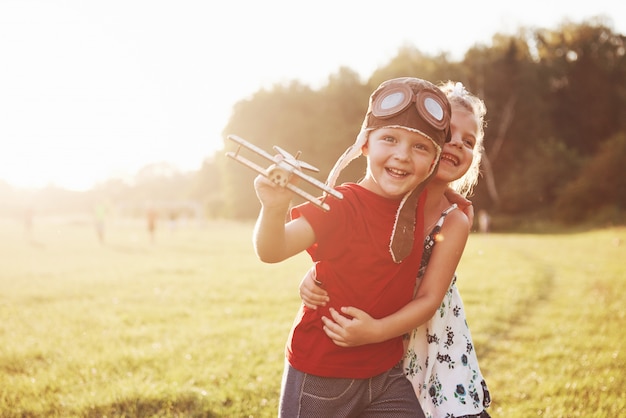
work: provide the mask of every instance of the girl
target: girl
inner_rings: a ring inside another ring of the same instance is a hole
[[[341,307],[341,314],[330,308],[331,318],[323,317],[324,331],[340,347],[349,347],[378,342],[410,331],[407,349],[403,362],[405,375],[412,383],[426,417],[488,417],[486,410],[490,401],[489,393],[479,368],[454,273],[469,232],[458,218],[465,216],[447,200],[445,193],[449,186],[464,196],[470,193],[478,178],[480,159],[483,148],[485,106],[481,100],[467,92],[461,83],[448,82],[440,86],[452,104],[452,118],[451,122],[452,140],[445,144],[436,176],[428,183],[425,210],[426,237],[424,253],[417,281],[415,299],[397,313],[380,319],[374,319],[364,311],[353,307]],[[300,291],[305,305],[314,308],[329,301],[328,292],[313,283],[310,273],[301,283]]]

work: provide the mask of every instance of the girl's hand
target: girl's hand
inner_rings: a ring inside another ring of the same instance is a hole
[[[332,319],[323,316],[324,330],[327,336],[337,345],[343,347],[351,347],[380,342],[384,340],[379,337],[381,324],[379,320],[373,318],[365,312],[357,308],[351,307],[341,307],[341,314],[332,308],[329,309]]]
[[[329,301],[328,292],[321,287],[321,282],[317,282],[315,266],[307,271],[299,286],[300,296],[305,306],[311,309],[317,309],[318,306],[325,306]]]

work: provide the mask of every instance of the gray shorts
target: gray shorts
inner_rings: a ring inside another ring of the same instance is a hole
[[[279,410],[279,418],[358,417],[399,418],[424,418],[423,413],[411,384],[405,377],[400,365],[372,378],[362,379],[327,378],[300,372],[286,362],[283,377]]]

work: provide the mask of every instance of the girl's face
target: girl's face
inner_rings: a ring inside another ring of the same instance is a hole
[[[437,153],[436,147],[431,140],[420,134],[401,128],[379,128],[369,133],[368,140],[362,151],[368,160],[367,174],[360,184],[367,189],[387,198],[401,198],[407,193],[415,188],[427,178],[434,164]]]
[[[476,143],[476,138],[478,131],[478,124],[475,115],[460,105],[456,104],[452,104],[451,129],[451,141],[444,145],[435,180],[447,183],[457,180],[463,176],[471,166],[474,156],[474,150]]]

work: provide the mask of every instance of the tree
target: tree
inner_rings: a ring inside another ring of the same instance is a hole
[[[541,63],[547,70],[549,75],[552,106],[551,117],[560,137],[569,145],[584,153],[595,152],[602,142],[624,127],[623,115],[625,110],[624,93],[626,86],[625,37],[615,34],[597,18],[589,23],[577,25],[570,23],[563,24],[556,30],[543,30],[537,31],[536,39]]]
[[[210,218],[221,216],[227,216],[224,205],[224,189],[222,172],[224,172],[220,166],[224,164],[225,157],[223,152],[219,151],[212,156],[205,159],[191,186],[191,197],[195,200],[202,203],[206,216]]]
[[[605,213],[622,216],[622,219],[608,219],[616,223],[623,222],[623,212],[626,208],[626,176],[624,176],[624,163],[626,159],[626,133],[621,132],[602,144],[598,153],[588,158],[586,162],[575,179],[564,188],[559,195],[554,210],[561,220],[567,223],[572,223],[604,216]]]

